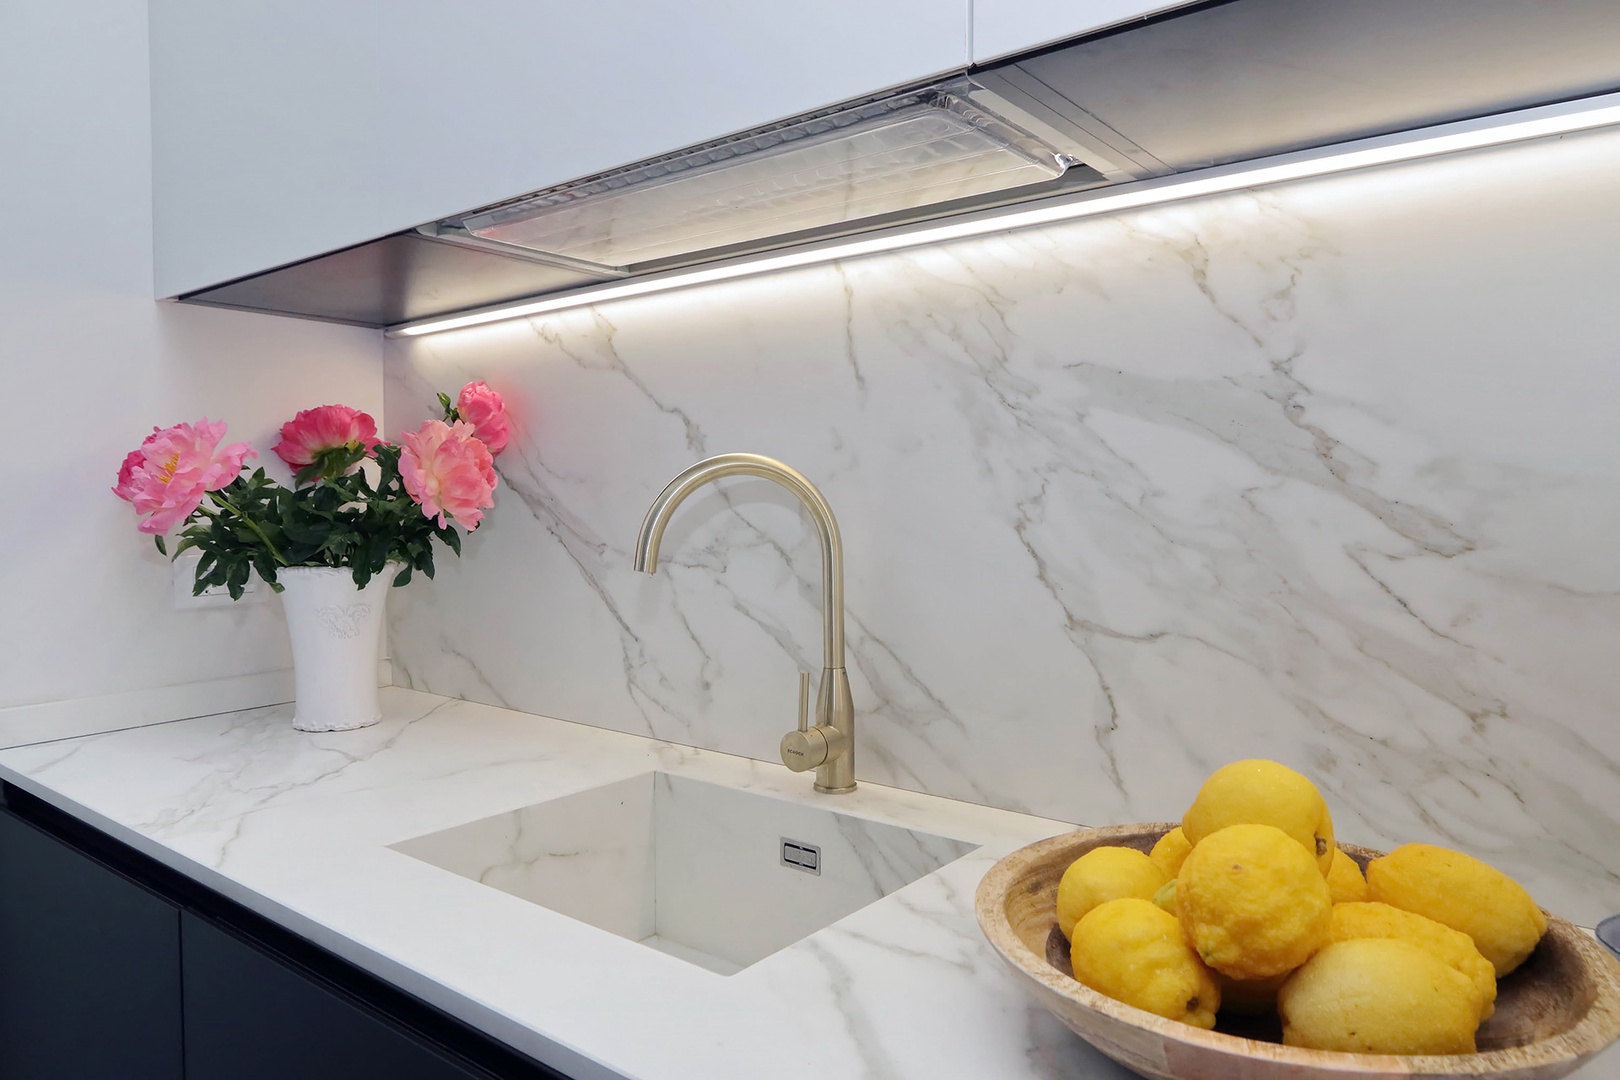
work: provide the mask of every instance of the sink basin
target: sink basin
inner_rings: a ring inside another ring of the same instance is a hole
[[[393,844],[393,850],[724,975],[732,974],[974,850],[973,844],[662,772],[648,773]]]

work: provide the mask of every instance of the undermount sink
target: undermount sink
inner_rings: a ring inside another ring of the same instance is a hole
[[[662,772],[652,772],[396,843],[393,850],[727,976],[817,931],[974,850],[973,844]]]

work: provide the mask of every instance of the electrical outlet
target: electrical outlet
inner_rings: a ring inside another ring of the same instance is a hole
[[[211,587],[199,595],[192,595],[200,553],[189,550],[171,562],[171,595],[173,607],[177,610],[194,610],[227,607],[236,604],[262,603],[269,590],[265,583],[255,575],[250,575],[240,600],[233,602],[224,586]]]

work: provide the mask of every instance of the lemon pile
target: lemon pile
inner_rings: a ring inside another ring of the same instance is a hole
[[[1407,844],[1368,864],[1366,873],[1336,846],[1329,806],[1310,779],[1274,761],[1248,760],[1226,765],[1208,778],[1180,823],[1146,853],[1126,847],[1096,847],[1067,867],[1055,899],[1059,929],[1070,942],[1073,971],[1080,983],[1127,1004],[1204,1029],[1214,1028],[1218,1012],[1279,1015],[1285,1044],[1324,1050],[1401,1054],[1473,1053],[1477,1028],[1494,1010],[1498,980],[1526,960],[1547,928],[1546,916],[1518,883],[1474,857],[1428,844]]]

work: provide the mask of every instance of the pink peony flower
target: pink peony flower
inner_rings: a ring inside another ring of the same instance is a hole
[[[122,463],[114,493],[133,504],[138,513],[151,515],[137,525],[141,533],[164,534],[193,514],[207,492],[220,489],[231,483],[241,470],[246,458],[257,456],[247,443],[237,443],[218,449],[227,427],[223,422],[211,423],[204,417],[195,426],[183,423],[166,429],[155,428],[138,449],[128,454]]]
[[[466,385],[457,398],[455,409],[460,418],[473,426],[477,438],[485,443],[492,455],[499,455],[506,447],[510,437],[510,426],[502,397],[480,380]]]
[[[470,531],[475,530],[483,516],[481,508],[492,507],[496,478],[490,449],[478,438],[473,424],[462,421],[448,424],[441,420],[428,420],[415,432],[402,435],[399,466],[402,482],[409,496],[421,506],[425,517],[437,517],[439,527],[445,527],[447,514]]]
[[[370,415],[343,405],[326,405],[300,411],[280,429],[281,440],[272,449],[282,460],[295,469],[302,469],[316,463],[317,457],[326,452],[338,449],[363,450],[368,457],[378,443],[376,423]]]

